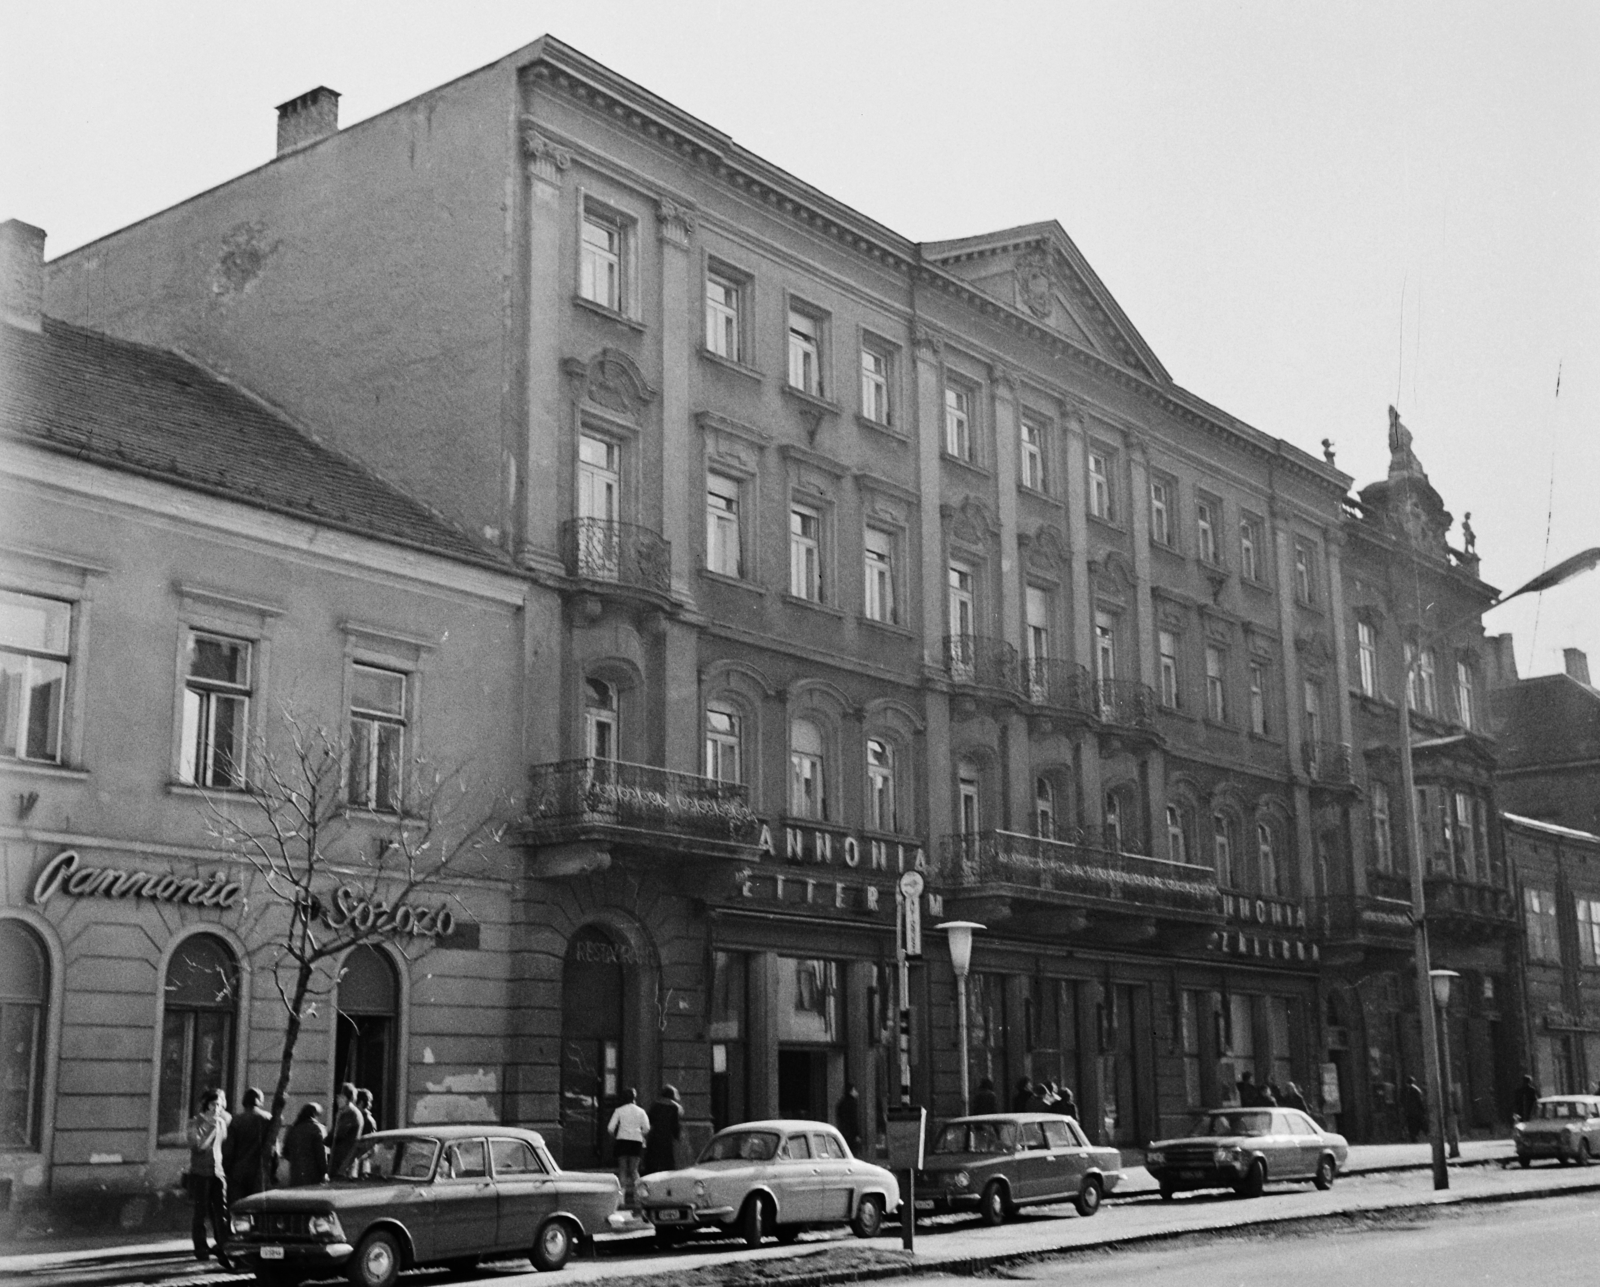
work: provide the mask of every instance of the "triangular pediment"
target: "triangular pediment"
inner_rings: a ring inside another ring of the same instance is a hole
[[[1060,225],[1051,221],[968,238],[924,244],[923,260],[959,278],[977,290],[1107,360],[1168,384],[1170,377]]]

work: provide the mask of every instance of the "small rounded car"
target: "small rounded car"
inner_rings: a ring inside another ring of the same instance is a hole
[[[919,1212],[976,1209],[986,1224],[1000,1225],[1021,1206],[1071,1201],[1081,1216],[1092,1216],[1122,1178],[1119,1150],[1091,1145],[1076,1120],[1056,1114],[1027,1112],[968,1116],[947,1121],[934,1138],[917,1178],[915,1206]]]
[[[653,1226],[658,1247],[671,1248],[696,1229],[712,1228],[741,1237],[748,1246],[756,1246],[769,1234],[786,1243],[808,1228],[848,1224],[860,1238],[876,1237],[886,1216],[899,1210],[900,1190],[890,1171],[853,1156],[839,1131],[824,1122],[782,1119],[749,1122],[723,1129],[710,1140],[693,1167],[644,1175],[635,1187],[636,1203]]]
[[[1600,1153],[1600,1098],[1584,1095],[1563,1095],[1540,1098],[1532,1118],[1514,1125],[1514,1140],[1518,1162],[1525,1169],[1536,1158],[1554,1158],[1562,1165],[1573,1163],[1584,1167]]]
[[[240,1268],[252,1271],[264,1287],[292,1287],[305,1279],[344,1273],[355,1287],[392,1287],[402,1270],[436,1263],[465,1271],[481,1258],[527,1256],[538,1270],[560,1270],[576,1246],[604,1227],[621,1202],[621,1189],[614,1174],[562,1172],[537,1132],[509,1127],[450,1125],[379,1132],[360,1140],[348,1176],[315,1185],[274,1189],[246,1197],[232,1205],[226,1253]]]
[[[1322,1130],[1304,1111],[1280,1107],[1225,1107],[1199,1113],[1185,1137],[1156,1141],[1146,1152],[1146,1168],[1157,1183],[1163,1200],[1182,1190],[1227,1187],[1243,1198],[1259,1196],[1266,1181],[1310,1181],[1319,1189],[1329,1189],[1348,1157],[1348,1144],[1344,1136]]]

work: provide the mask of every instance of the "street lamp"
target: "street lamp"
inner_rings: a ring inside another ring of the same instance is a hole
[[[1441,1025],[1442,1065],[1442,1076],[1447,1118],[1448,1153],[1451,1158],[1460,1158],[1459,1132],[1455,1100],[1452,1060],[1448,1021],[1448,1010],[1453,979],[1460,977],[1457,971],[1443,969],[1431,969],[1432,995],[1438,1021]]]
[[[1424,869],[1412,755],[1411,698],[1416,671],[1430,644],[1465,622],[1524,594],[1543,591],[1600,565],[1600,547],[1594,547],[1566,559],[1478,611],[1463,616],[1425,637],[1419,637],[1403,678],[1399,741],[1404,829],[1409,848],[1416,979],[1419,1008],[1433,987],[1423,885]],[[1443,1190],[1449,1187],[1445,1139],[1445,1121],[1439,1048],[1435,1023],[1421,1022],[1424,1067],[1430,1111],[1430,1138],[1434,1189]]]
[[[984,925],[975,922],[958,920],[939,924],[936,928],[946,931],[952,966],[956,981],[958,1018],[961,1113],[970,1112],[970,1076],[968,1046],[969,1039],[966,982],[970,967],[974,931],[986,929]]]

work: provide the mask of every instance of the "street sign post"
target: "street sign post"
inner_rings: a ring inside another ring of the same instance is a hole
[[[914,1250],[915,1234],[915,1175],[923,1167],[927,1111],[923,1106],[903,1106],[889,1109],[887,1127],[888,1160],[890,1169],[904,1174],[901,1198],[902,1245],[907,1250]]]
[[[920,900],[926,883],[920,872],[911,870],[902,874],[896,887],[896,948],[898,1023],[897,1042],[901,1106],[909,1107],[911,1099],[911,1015],[909,985],[909,958],[921,955],[921,933]]]

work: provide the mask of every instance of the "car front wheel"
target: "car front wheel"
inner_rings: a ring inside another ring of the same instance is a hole
[[[883,1201],[875,1195],[866,1195],[861,1200],[851,1227],[857,1237],[867,1239],[876,1237],[880,1233],[884,1217]]]
[[[349,1271],[349,1278],[354,1287],[393,1287],[400,1273],[402,1258],[398,1239],[388,1230],[376,1230],[366,1236],[358,1247]]]
[[[564,1267],[572,1253],[574,1241],[572,1230],[565,1220],[552,1219],[540,1228],[529,1258],[536,1269],[543,1272],[557,1271]]]
[[[1084,1181],[1075,1200],[1075,1207],[1081,1217],[1092,1217],[1101,1207],[1102,1194],[1100,1182],[1091,1176]]]
[[[986,1225],[998,1226],[1004,1223],[1009,1212],[1009,1197],[1004,1183],[995,1179],[989,1183],[983,1191],[980,1203],[980,1215]]]
[[[1579,1140],[1575,1156],[1576,1164],[1582,1167],[1587,1167],[1590,1163],[1590,1148],[1587,1138]]]
[[[1336,1176],[1336,1167],[1333,1157],[1324,1154],[1319,1160],[1313,1180],[1314,1186],[1319,1190],[1326,1191],[1332,1187]]]
[[[739,1220],[739,1233],[746,1245],[750,1247],[760,1246],[768,1220],[765,1201],[760,1195],[752,1195],[747,1200],[741,1212]]]
[[[1265,1169],[1263,1163],[1257,1158],[1251,1164],[1245,1176],[1235,1187],[1235,1191],[1238,1196],[1246,1198],[1256,1198],[1262,1194],[1265,1180]]]

